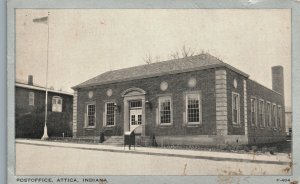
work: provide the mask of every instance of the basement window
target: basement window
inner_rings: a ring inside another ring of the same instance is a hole
[[[238,93],[234,93],[233,91],[232,96],[232,120],[234,125],[240,125],[240,95]]]
[[[52,101],[52,111],[55,112],[62,112],[62,98],[58,96],[53,96]]]

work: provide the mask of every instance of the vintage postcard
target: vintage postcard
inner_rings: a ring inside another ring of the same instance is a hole
[[[108,183],[228,183],[298,183],[299,171],[296,167],[297,152],[295,134],[294,99],[292,87],[295,62],[294,25],[293,20],[297,5],[287,1],[285,4],[268,4],[260,7],[258,1],[240,5],[246,7],[252,5],[257,7],[248,8],[230,7],[230,3],[224,2],[228,7],[203,6],[181,2],[179,7],[171,5],[167,8],[163,5],[150,6],[143,4],[139,6],[105,5],[96,2],[87,6],[83,1],[76,1],[76,6],[60,4],[56,1],[47,1],[51,5],[37,4],[34,0],[19,6],[13,0],[8,7],[8,28],[9,36],[8,67],[9,76],[8,91],[8,138],[9,142],[8,179],[10,183],[87,183],[91,184]]]

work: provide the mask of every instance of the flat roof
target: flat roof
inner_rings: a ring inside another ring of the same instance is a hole
[[[22,83],[17,82],[16,81],[15,86],[23,88],[37,90],[42,91],[46,91],[46,87],[45,89],[45,87],[36,86]],[[56,90],[48,89],[47,91],[50,92],[60,94],[69,95],[73,96],[73,94],[68,92]]]

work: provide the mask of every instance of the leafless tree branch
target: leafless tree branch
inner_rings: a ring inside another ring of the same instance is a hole
[[[152,54],[148,54],[144,57],[146,58],[143,58],[144,62],[147,64],[152,64],[153,63],[153,59],[151,55]]]

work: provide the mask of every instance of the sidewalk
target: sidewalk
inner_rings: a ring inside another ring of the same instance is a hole
[[[21,144],[28,144],[40,146],[47,146],[78,149],[92,150],[112,152],[115,152],[131,154],[139,154],[152,155],[172,157],[179,157],[195,159],[205,159],[217,161],[224,161],[243,162],[260,163],[267,164],[288,165],[291,161],[290,155],[283,153],[278,153],[275,155],[268,154],[258,155],[254,153],[247,153],[243,154],[239,153],[230,153],[224,152],[204,151],[183,150],[171,149],[157,148],[143,147],[131,147],[130,151],[127,145],[124,150],[124,146],[103,145],[101,144],[96,145],[88,144],[73,143],[69,143],[46,141],[36,140],[20,139],[16,139],[16,143]]]

